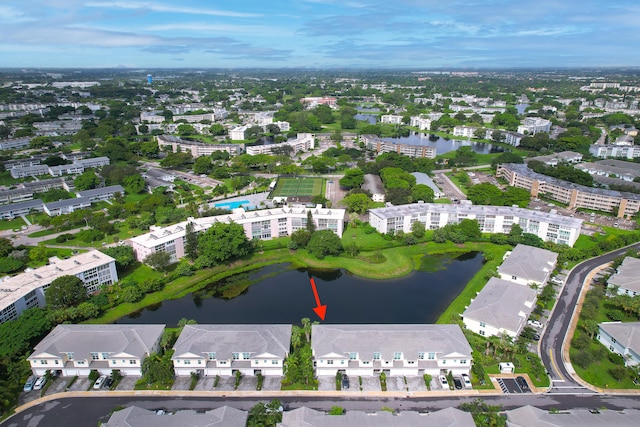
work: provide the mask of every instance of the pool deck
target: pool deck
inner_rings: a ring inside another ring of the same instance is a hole
[[[261,208],[260,204],[263,200],[265,203],[265,207],[271,207],[271,201],[267,200],[268,192],[262,192],[264,193],[259,193],[229,198],[227,199],[217,200],[214,202],[209,203],[209,206],[213,208],[218,204],[223,204],[223,208],[225,204],[237,202],[244,202],[241,204],[246,205],[248,200],[250,206]]]

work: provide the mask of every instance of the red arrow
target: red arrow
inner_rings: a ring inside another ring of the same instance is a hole
[[[313,308],[313,311],[324,321],[326,313],[327,305],[321,305],[320,299],[317,290],[315,282],[313,278],[310,278],[310,281],[314,296],[316,304],[316,307]]]

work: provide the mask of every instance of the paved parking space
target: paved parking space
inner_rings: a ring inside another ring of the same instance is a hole
[[[242,376],[238,387],[237,390],[246,391],[255,391],[257,386],[258,380],[256,376]]]
[[[279,376],[266,376],[265,378],[264,376],[262,390],[279,390],[281,389],[282,381],[283,378]]]
[[[68,389],[68,391],[87,391],[92,384],[92,382],[87,378],[89,377],[78,377]],[[66,377],[66,384],[68,385],[72,378],[70,377]]]
[[[318,379],[318,390],[325,391],[335,391],[336,389],[336,384],[335,377],[331,376],[319,376]],[[352,383],[351,387],[352,389],[354,385]]]
[[[136,376],[126,376],[121,379],[121,380],[116,388],[116,390],[134,390],[136,384],[140,379],[142,377]]]
[[[380,383],[379,376],[362,376],[362,391],[381,391],[381,387]],[[358,380],[355,376],[352,381],[352,388],[356,388],[356,385]]]
[[[408,390],[411,392],[418,391],[427,391],[427,388],[424,379],[424,377],[420,376],[407,376],[406,378]],[[432,381],[433,383],[433,378]]]
[[[215,381],[215,376],[211,377],[205,377],[200,379],[196,385],[194,389],[194,390],[203,391],[209,391],[213,390],[213,388]]]
[[[233,376],[220,376],[219,379],[217,386],[215,389],[217,391],[231,391],[235,389],[235,377]]]
[[[404,381],[404,377],[398,376],[388,376],[386,379],[387,387],[387,391],[406,391],[406,386]]]
[[[189,376],[176,376],[174,380],[174,382],[172,386],[172,390],[189,390],[189,389],[191,382],[191,377]]]

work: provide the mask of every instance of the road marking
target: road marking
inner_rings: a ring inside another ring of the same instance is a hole
[[[560,372],[554,358],[553,357],[553,351],[550,347],[549,352],[549,354],[553,369],[555,370],[557,374],[561,379],[562,381],[566,381],[565,380],[563,376]]]

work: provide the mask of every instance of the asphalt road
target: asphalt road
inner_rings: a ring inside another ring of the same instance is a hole
[[[552,386],[550,393],[594,393],[574,380],[563,361],[562,354],[563,345],[579,297],[581,286],[588,274],[596,267],[609,262],[618,256],[625,253],[631,248],[640,248],[640,242],[630,246],[586,261],[576,266],[570,273],[562,290],[557,304],[547,323],[546,328],[540,342],[540,353],[542,361],[550,375]]]
[[[252,398],[199,398],[179,397],[175,398],[159,397],[102,397],[74,398],[55,400],[29,409],[3,422],[1,427],[48,427],[71,426],[75,427],[86,426],[95,427],[99,421],[107,421],[111,411],[118,407],[125,407],[133,405],[152,410],[163,408],[172,412],[182,409],[207,410],[227,405],[240,409],[247,410],[259,402],[267,402],[269,398],[258,399]],[[577,408],[640,409],[640,396],[582,395],[577,396],[565,395],[535,395],[528,393],[496,396],[482,396],[483,401],[491,405],[499,405],[505,410],[531,405],[544,409],[554,408],[559,410]],[[432,411],[457,406],[462,403],[474,401],[478,396],[454,396],[413,399],[379,399],[349,398],[337,400],[323,397],[313,398],[289,398],[281,400],[289,410],[304,406],[327,411],[333,406],[338,404],[347,410],[380,411],[384,405],[397,410]]]

